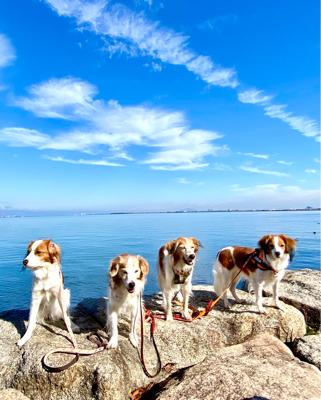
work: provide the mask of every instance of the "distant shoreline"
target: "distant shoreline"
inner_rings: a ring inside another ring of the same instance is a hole
[[[236,212],[240,213],[249,212],[288,212],[307,211],[305,212],[314,211],[320,211],[320,208],[307,207],[303,209],[299,208],[279,209],[250,209],[242,210],[236,209],[216,210],[212,209],[204,210],[194,210],[186,209],[188,210],[170,211],[148,211],[126,212],[96,212],[98,213],[88,212],[75,213],[61,212],[61,213],[53,211],[54,212],[47,211],[41,212],[25,211],[21,211],[21,214],[14,214],[0,215],[0,218],[19,218],[42,217],[52,217],[81,216],[87,216],[110,215],[122,215],[145,214],[177,214],[200,213],[221,213]],[[23,216],[22,212],[27,212]],[[12,213],[17,210],[11,210]],[[0,210],[1,211],[5,212],[5,210]]]

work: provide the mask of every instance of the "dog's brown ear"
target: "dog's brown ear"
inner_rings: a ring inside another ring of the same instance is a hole
[[[290,254],[290,256],[294,257],[297,241],[298,240],[294,240],[289,237],[288,237],[283,234],[281,234],[280,237],[285,243],[286,245],[286,253]]]
[[[198,251],[199,247],[200,247],[204,248],[203,247],[200,241],[194,238],[192,238],[192,240],[196,248],[195,251]]]
[[[49,239],[48,244],[48,250],[50,257],[53,261],[55,260],[60,263],[61,261],[61,251],[60,247],[56,244],[52,242],[52,239]]]
[[[165,248],[168,252],[170,254],[174,254],[178,246],[178,242],[177,240],[173,240],[165,244]]]
[[[267,250],[267,244],[269,240],[271,237],[271,235],[269,234],[264,236],[259,240],[258,244],[261,249],[265,251]]]
[[[147,261],[142,257],[138,255],[137,257],[139,261],[139,265],[142,272],[144,276],[148,275],[149,271],[149,265]]]
[[[32,247],[32,246],[34,243],[34,241],[32,241],[28,244],[28,248],[26,256],[27,257],[31,251]]]
[[[111,277],[112,277],[116,276],[119,270],[120,257],[118,255],[117,257],[113,259],[110,263],[110,270],[109,272]]]

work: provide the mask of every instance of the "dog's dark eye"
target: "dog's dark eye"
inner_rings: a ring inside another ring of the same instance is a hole
[[[134,273],[138,273],[139,271],[140,270],[135,270]]]
[[[127,275],[129,273],[127,271],[123,270],[123,273]]]
[[[35,254],[41,254],[41,252],[39,251],[35,251]]]
[[[285,245],[283,244],[281,244],[280,247],[285,247]]]
[[[274,248],[274,245],[272,244],[269,245],[270,248]]]

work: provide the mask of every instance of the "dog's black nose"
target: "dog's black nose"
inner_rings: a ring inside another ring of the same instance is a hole
[[[190,254],[189,257],[189,259],[193,260],[194,258],[195,260],[195,254]]]
[[[275,256],[278,257],[280,257],[281,252],[280,254],[280,252],[275,252]]]
[[[135,287],[135,282],[129,282],[128,286],[131,290],[132,289]]]
[[[27,266],[28,262],[28,260],[26,259],[23,260],[23,265],[26,266]]]

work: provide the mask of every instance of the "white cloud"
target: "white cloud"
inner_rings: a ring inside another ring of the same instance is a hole
[[[314,169],[307,169],[304,171],[310,174],[316,174],[317,171]]]
[[[307,203],[315,200],[320,198],[320,194],[319,190],[309,189],[305,190],[298,186],[294,186],[278,184],[274,184],[258,185],[250,187],[242,187],[238,184],[229,186],[230,190],[238,193],[238,196],[250,198],[249,197],[260,199],[262,199],[262,201],[266,201],[270,204],[280,204],[280,202],[287,204],[289,204],[289,198],[293,204],[296,203],[301,202],[301,207],[305,208]]]
[[[265,104],[270,102],[270,100],[275,96],[271,95],[263,95],[263,90],[252,89],[242,92],[238,93],[238,98],[242,103],[261,104]]]
[[[296,117],[292,116],[293,112],[285,112],[286,105],[271,105],[264,108],[265,110],[265,114],[273,118],[277,118],[289,124],[293,129],[297,130],[307,137],[311,137],[320,136],[320,131],[316,122],[307,118],[302,116]]]
[[[217,163],[217,162],[213,164],[213,168],[214,170],[227,171],[231,171],[232,169],[232,167],[228,165],[220,163]]]
[[[205,21],[201,24],[198,25],[198,28],[202,30],[208,30],[206,29],[216,30],[219,34],[221,33],[219,27],[221,25],[228,22],[236,22],[237,20],[237,15],[233,14],[228,14],[226,15],[218,16],[214,18]]]
[[[320,163],[320,159],[316,158],[314,158],[314,161],[318,163]]]
[[[214,85],[236,87],[238,83],[235,70],[231,68],[224,68],[214,64],[209,57],[199,56],[188,48],[188,37],[176,32],[169,28],[161,26],[159,22],[155,22],[147,19],[144,14],[135,12],[123,5],[119,4],[110,5],[107,1],[101,1],[87,2],[83,0],[45,0],[60,16],[74,17],[80,29],[86,29],[102,37],[107,37],[113,40],[113,44],[109,44],[104,48],[113,54],[117,51],[126,52],[131,55],[135,54],[148,55],[165,63],[176,65],[182,65],[209,84]]]
[[[241,166],[239,168],[245,171],[251,172],[253,173],[257,173],[269,175],[272,175],[280,177],[289,177],[290,175],[290,174],[278,172],[278,171],[263,170],[258,168],[252,167]]]
[[[281,161],[276,161],[279,163],[283,165],[289,166],[293,164],[295,162],[288,162],[280,160]]]
[[[0,68],[2,68],[12,64],[16,57],[15,51],[8,37],[3,34],[0,34]]]
[[[199,169],[209,166],[203,159],[207,156],[215,156],[219,152],[228,150],[227,146],[214,146],[212,141],[222,137],[215,132],[189,128],[182,112],[169,111],[158,108],[149,108],[142,106],[128,106],[124,107],[114,100],[106,101],[93,99],[97,92],[96,87],[87,82],[72,78],[50,80],[33,86],[28,90],[29,96],[17,99],[15,105],[32,112],[39,117],[67,119],[74,122],[76,126],[72,131],[59,133],[54,136],[46,135],[37,131],[20,128],[5,128],[0,131],[0,140],[11,146],[31,146],[41,149],[80,151],[94,154],[101,151],[110,152],[109,157],[118,157],[131,160],[133,158],[122,150],[127,146],[135,145],[161,149],[149,153],[149,158],[140,162],[150,165],[154,169],[179,170],[188,170]]]
[[[245,153],[237,152],[238,155],[244,155],[254,157],[254,158],[269,159],[270,156],[269,155],[265,155],[250,153]]]
[[[58,162],[62,162],[74,164],[96,165],[99,166],[115,166],[120,167],[118,166],[123,166],[122,164],[114,163],[112,163],[106,160],[82,160],[84,159],[74,160],[66,159],[62,157],[53,157],[45,155],[44,154],[43,158],[53,161]]]

